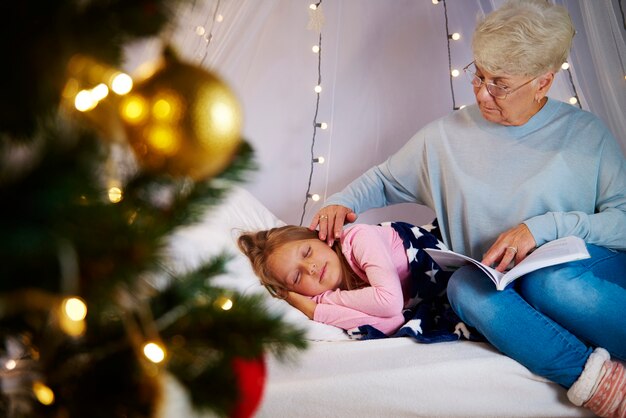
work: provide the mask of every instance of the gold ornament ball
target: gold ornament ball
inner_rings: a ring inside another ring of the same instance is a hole
[[[217,175],[229,166],[241,142],[242,113],[235,95],[217,76],[199,67],[181,62],[171,51],[166,50],[163,57],[163,63],[153,75],[138,83],[120,103],[120,113],[129,142],[142,168],[151,172],[166,173],[176,176],[188,176],[196,180],[206,179]]]

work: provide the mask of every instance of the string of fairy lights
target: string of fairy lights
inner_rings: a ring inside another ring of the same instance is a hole
[[[457,106],[454,91],[454,79],[460,76],[462,71],[453,67],[452,61],[451,46],[452,42],[457,41],[461,39],[461,34],[457,32],[450,33],[448,14],[447,4],[446,0],[432,0],[433,5],[443,4],[444,17],[445,23],[445,28],[447,39],[449,74],[452,104],[453,111],[461,109],[465,105]],[[562,64],[561,69],[567,72],[569,81],[570,82],[573,94],[567,101],[572,105],[576,105],[582,109],[579,97],[574,81],[569,62],[566,61]]]
[[[317,44],[313,45],[312,50],[317,56],[317,83],[313,89],[316,96],[315,101],[315,109],[312,124],[313,131],[310,148],[310,168],[306,192],[299,226],[301,226],[303,222],[309,200],[316,201],[320,201],[320,195],[316,193],[311,193],[311,188],[314,170],[316,164],[322,164],[326,161],[323,156],[315,156],[315,146],[318,129],[325,130],[329,127],[327,123],[318,121],[318,117],[320,101],[320,95],[322,91],[321,61],[322,57],[322,35],[321,28],[324,22],[321,4],[321,0],[319,2],[310,4],[309,9],[310,20],[308,28],[319,33]]]
[[[195,33],[203,39],[206,44],[205,52],[199,63],[204,64],[208,56],[209,49],[208,47],[213,39],[213,31],[215,23],[221,23],[223,20],[223,15],[219,13],[221,0],[217,0],[215,6],[214,11],[207,20],[204,25],[198,25],[195,29]]]
[[[88,115],[97,108],[104,106],[100,104],[112,100],[110,96],[125,97],[133,90],[134,84],[133,79],[127,74],[86,57],[76,56],[70,61],[68,68],[71,75],[62,92],[64,107],[71,108],[83,114]],[[61,331],[73,338],[81,337],[86,332],[86,320],[88,309],[86,302],[78,296],[68,296],[55,304],[52,313]],[[63,287],[68,295],[74,293],[78,269],[76,255],[70,245],[60,245],[59,252]],[[26,373],[24,369],[28,367],[29,358],[24,356],[21,350],[16,350],[0,360],[0,378],[6,379]],[[154,339],[145,339],[139,348],[151,363],[160,363],[165,357],[165,348]],[[41,380],[35,380],[32,387],[32,393],[35,399],[43,405],[52,405],[55,401],[55,392]],[[107,196],[111,203],[119,203],[124,196],[121,187],[114,181],[107,189]],[[92,75],[88,81],[85,77],[85,71]]]
[[[451,93],[452,103],[454,111],[460,109],[456,105],[456,101],[454,91],[453,83],[453,79],[460,75],[459,69],[452,69],[451,46],[451,41],[455,41],[461,39],[460,33],[456,32],[452,34],[450,33],[448,16],[447,7],[447,3],[443,0],[445,21],[445,27],[447,38],[447,48],[449,72],[450,76],[449,78]],[[438,0],[433,0],[433,4],[438,4]]]
[[[622,20],[622,24],[625,31],[626,31],[626,17],[624,12],[623,1],[624,0],[619,0],[618,4],[619,6],[620,13]],[[622,59],[622,55],[618,53],[617,56],[620,62],[622,73],[624,76],[624,80],[626,80],[626,71],[623,60]]]

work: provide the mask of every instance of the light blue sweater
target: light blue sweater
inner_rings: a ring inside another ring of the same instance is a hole
[[[369,209],[397,203],[410,202],[426,205],[435,211],[445,243],[453,250],[480,260],[500,233],[523,222],[528,226],[538,245],[564,236],[573,235],[583,238],[585,242],[626,251],[626,160],[614,137],[597,117],[568,104],[550,99],[538,113],[522,126],[505,126],[485,121],[476,105],[469,106],[427,125],[413,136],[402,148],[383,163],[368,170],[341,192],[331,196],[324,205],[339,204],[361,213]]]

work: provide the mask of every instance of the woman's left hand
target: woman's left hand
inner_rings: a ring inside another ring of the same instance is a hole
[[[533,236],[528,228],[525,224],[521,224],[500,234],[496,241],[486,253],[483,258],[482,263],[489,266],[496,264],[498,265],[494,268],[502,273],[509,265],[513,261],[517,264],[523,260],[528,254],[532,250],[537,246]]]

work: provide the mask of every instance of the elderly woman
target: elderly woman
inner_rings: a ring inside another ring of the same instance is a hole
[[[584,405],[600,416],[626,417],[626,377],[623,365],[609,357],[626,359],[626,160],[613,136],[596,116],[546,96],[561,65],[565,61],[575,32],[567,10],[543,0],[508,2],[484,18],[477,26],[473,39],[474,61],[465,68],[474,89],[476,103],[427,125],[385,162],[368,170],[341,192],[331,196],[313,219],[310,228],[319,227],[319,238],[332,243],[346,222],[354,222],[359,212],[405,201],[426,205],[435,211],[445,243],[454,251],[477,258],[501,271],[513,261],[520,262],[537,246],[570,234],[584,239],[592,258],[541,269],[519,279],[501,292],[474,267],[464,267],[454,273],[448,285],[448,297],[459,317],[482,333],[497,349],[528,367],[532,371],[568,388],[568,398],[577,405]]]

